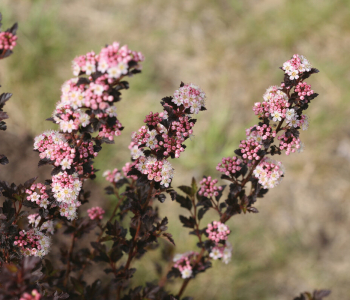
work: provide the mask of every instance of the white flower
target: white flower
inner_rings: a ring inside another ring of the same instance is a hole
[[[99,71],[103,73],[105,73],[108,68],[108,64],[105,60],[101,60],[98,65],[98,71]]]
[[[111,106],[110,106],[106,109],[106,113],[108,113],[110,117],[118,116],[117,115],[117,108],[113,105]]]
[[[299,145],[299,148],[297,145],[297,151],[298,153],[302,153],[303,152],[305,148],[305,144],[301,142]]]
[[[174,97],[172,100],[172,102],[176,104],[178,106],[179,106],[183,103],[183,99],[180,97]]]
[[[140,157],[141,156],[143,156],[143,152],[137,147],[139,146],[136,146],[132,147],[131,151],[131,155],[133,159],[136,159]]]
[[[292,127],[296,127],[295,128],[299,126],[299,120],[295,119],[290,119],[292,120],[287,120],[287,124]]]
[[[78,76],[80,72],[80,68],[79,65],[75,64],[73,64],[73,74],[74,76]]]
[[[94,86],[94,94],[100,96],[103,94],[104,88],[102,85],[96,84]]]
[[[150,149],[154,149],[155,148],[157,144],[157,140],[155,139],[150,139],[152,138],[148,139],[147,144],[146,142],[146,146],[150,148]]]
[[[85,66],[85,71],[86,75],[90,75],[96,71],[96,67],[95,64],[90,64],[92,63],[87,62]]]
[[[282,117],[281,119],[281,113],[277,111],[276,111],[272,114],[273,120],[273,121],[277,122],[275,121],[281,121]]]
[[[62,168],[62,170],[69,169],[71,168],[71,165],[69,161],[68,162],[68,158],[67,160],[66,158],[62,160],[60,164],[61,164]]]
[[[218,225],[218,232],[225,232],[229,229],[228,228],[225,224],[221,223]]]
[[[299,78],[298,71],[296,70],[291,70],[293,71],[288,73],[290,80],[297,79]]]
[[[110,68],[107,71],[107,72],[109,76],[109,78],[119,78],[121,73],[120,72],[119,68],[115,66]]]
[[[85,127],[90,123],[90,118],[88,114],[84,113],[82,113],[79,118],[79,120],[82,126]]]
[[[217,259],[222,257],[222,254],[220,250],[216,247],[211,251],[212,252],[208,255],[215,260],[217,260]]]
[[[192,269],[186,268],[182,270],[181,273],[183,279],[190,278],[192,275]]]
[[[124,75],[128,73],[128,65],[126,63],[122,62],[120,62],[117,67],[118,67],[120,73]]]
[[[295,110],[293,109],[287,109],[286,114],[286,119],[289,120],[293,119],[295,115]]]
[[[42,199],[40,203],[40,207],[44,207],[46,209],[48,204],[49,204],[48,200],[46,199]]]

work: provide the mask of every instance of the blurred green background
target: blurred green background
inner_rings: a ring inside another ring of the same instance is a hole
[[[174,1],[110,0],[56,0],[52,1],[28,0],[0,0],[4,29],[19,21],[18,43],[13,56],[1,62],[0,80],[3,92],[12,92],[14,96],[5,108],[9,114],[8,131],[1,135],[6,139],[0,146],[0,153],[7,154],[12,163],[2,168],[0,177],[19,182],[40,173],[36,168],[38,157],[31,152],[32,137],[54,126],[43,120],[50,116],[59,97],[62,83],[73,76],[70,68],[72,59],[91,50],[98,52],[101,47],[116,40],[146,55],[142,74],[129,79],[131,89],[124,92],[122,102],[118,103],[119,117],[125,129],[114,145],[107,145],[96,161],[96,166],[101,169],[116,167],[121,168],[129,158],[128,144],[131,132],[140,128],[144,116],[150,111],[160,111],[160,98],[172,94],[181,81],[197,83],[206,92],[208,110],[198,115],[194,139],[187,142],[188,147],[180,159],[172,161],[176,171],[174,186],[189,183],[193,175],[199,180],[203,174],[218,176],[215,167],[223,156],[231,156],[245,134],[243,130],[257,122],[251,108],[255,101],[261,101],[265,89],[281,82],[283,74],[279,67],[295,53],[303,54],[321,72],[307,80],[320,95],[312,104],[308,112],[311,121],[309,130],[300,135],[307,148],[302,154],[281,157],[287,171],[284,181],[257,204],[260,214],[237,216],[228,223],[232,231],[230,240],[234,247],[232,263],[226,265],[214,261],[214,268],[191,282],[185,294],[194,295],[196,299],[221,299],[250,300],[291,299],[300,292],[317,288],[329,288],[333,291],[329,299],[350,299],[350,207],[349,202],[350,184],[350,101],[350,0],[259,0],[178,0]],[[178,253],[194,249],[196,240],[180,227],[177,216],[182,210],[174,203],[169,201],[160,207],[162,215],[170,215],[170,231],[174,234]],[[135,279],[155,278],[154,253],[137,264],[141,269]],[[101,193],[105,184],[99,175],[97,181]]]

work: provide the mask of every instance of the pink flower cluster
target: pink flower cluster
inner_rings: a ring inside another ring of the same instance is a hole
[[[119,181],[119,180],[123,178],[123,177],[120,172],[116,167],[112,172],[110,170],[106,170],[103,174],[102,176],[106,178],[105,179],[111,183],[115,183]]]
[[[210,253],[209,256],[213,259],[215,260],[220,259],[226,264],[227,264],[230,262],[232,255],[232,251],[233,249],[231,244],[227,241],[226,241],[224,245],[220,244],[218,244],[214,247],[212,248]]]
[[[247,129],[246,130],[246,135],[248,140],[253,140],[260,144],[262,144],[263,140],[267,140],[265,139],[276,137],[276,131],[271,128],[271,126],[266,125],[268,124],[266,124],[260,125],[256,125]]]
[[[309,72],[310,71],[312,67],[309,61],[302,55],[294,54],[292,58],[284,63],[282,68],[285,72],[285,74],[288,74],[290,80],[298,79],[302,73],[303,74],[305,72]]]
[[[148,157],[143,156],[139,157],[136,164],[136,168],[143,174],[147,175],[148,180],[158,182],[165,187],[169,187],[169,186],[174,175],[174,170],[169,162],[165,159],[158,161],[156,157],[152,155]]]
[[[13,33],[7,32],[0,32],[0,50],[13,50],[13,49],[16,45],[17,36],[12,34]]]
[[[70,169],[73,163],[73,159],[75,158],[75,149],[71,147],[65,139],[63,135],[56,131],[46,131],[40,135],[35,138],[34,149],[40,151],[40,158],[42,159],[46,158],[52,161],[55,166],[61,166],[62,170]]]
[[[36,228],[34,228],[27,231],[23,230],[19,232],[19,236],[16,235],[14,245],[20,248],[21,251],[24,256],[34,256],[43,257],[48,253],[50,245],[50,237],[46,235],[42,232]]]
[[[285,172],[284,168],[281,162],[277,162],[269,158],[265,157],[259,164],[255,169],[252,174],[259,180],[258,182],[266,189],[270,188],[274,188],[276,186],[280,183]]]
[[[121,131],[122,125],[117,119],[115,123],[111,126],[105,125],[107,124],[102,124],[99,132],[99,136],[104,137],[112,141],[113,141],[114,137],[114,136],[118,136],[121,135]]]
[[[217,179],[212,179],[211,175],[206,178],[204,177],[200,182],[200,186],[199,195],[209,198],[218,196],[220,190],[221,192],[222,188],[221,186],[216,186],[216,185],[218,181]]]
[[[99,72],[103,74],[103,80],[108,80],[109,83],[111,83],[115,80],[129,73],[131,68],[139,69],[141,67],[137,64],[145,59],[144,58],[143,55],[139,52],[129,50],[127,45],[120,47],[119,43],[115,42],[111,45],[106,47],[101,50],[100,54],[97,55],[93,52],[78,57],[73,60],[72,67],[74,76],[77,76],[81,74],[91,75],[92,73]]]
[[[212,221],[214,222],[208,224],[207,227],[206,231],[208,235],[208,238],[216,243],[216,244],[223,241],[226,241],[230,231],[227,225],[224,224],[219,221]]]
[[[78,130],[80,126],[85,127],[90,124],[90,116],[85,113],[82,110],[78,109],[73,110],[69,105],[64,105],[58,104],[55,111],[53,115],[53,118],[58,125],[59,123],[60,129],[61,131],[71,133]]]
[[[283,134],[277,137],[277,138],[280,142],[279,147],[280,150],[285,150],[286,155],[288,155],[291,153],[293,153],[298,150],[301,146],[300,147],[301,142],[299,138],[297,138],[292,135],[288,137],[287,138],[286,133],[283,133]]]
[[[93,141],[87,142],[81,142],[81,139],[76,141],[80,146],[77,154],[80,159],[80,165],[92,159],[98,155],[98,153],[94,151],[93,145]],[[80,145],[80,141],[81,143]]]
[[[226,264],[231,260],[232,252],[232,248],[231,244],[227,240],[228,236],[230,232],[228,226],[223,223],[216,221],[208,224],[206,230],[209,239],[215,242],[215,246],[211,250],[209,256],[215,260],[220,259]]]
[[[30,294],[26,293],[22,294],[20,299],[18,300],[39,300],[41,299],[41,295],[35,288]]]
[[[193,264],[197,258],[198,254],[197,252],[190,251],[185,253],[175,255],[173,259],[174,264],[173,267],[178,269],[181,273],[182,278],[184,279],[189,278],[192,276],[193,270]]]
[[[262,147],[258,142],[253,139],[248,139],[246,140],[242,140],[240,143],[239,148],[241,149],[242,157],[244,162],[255,160],[259,160],[260,158],[261,157],[257,154]]]
[[[144,120],[144,123],[147,123],[148,126],[157,126],[163,119],[157,111],[156,113],[150,112],[148,116],[147,114]]]
[[[297,86],[296,86],[294,91],[297,92],[300,99],[303,100],[305,99],[305,96],[310,96],[315,93],[314,92],[311,88],[311,85],[309,85],[305,82],[299,82]]]
[[[27,189],[26,192],[27,196],[28,195],[26,199],[29,201],[35,202],[38,205],[46,209],[49,203],[48,198],[49,200],[49,195],[47,194],[46,187],[44,184],[39,183],[35,183],[31,185],[30,189]]]
[[[51,185],[54,198],[55,198],[59,206],[61,216],[65,216],[68,220],[72,220],[76,218],[76,210],[81,204],[77,199],[82,186],[82,182],[79,178],[77,172],[70,175],[65,172],[61,172],[58,174],[53,176]]]
[[[231,157],[233,158],[228,157],[226,158],[222,158],[222,161],[217,165],[216,170],[228,176],[232,175],[241,170],[241,166],[242,160],[238,158],[235,156]]]
[[[178,158],[186,147],[182,144],[193,132],[192,128],[196,120],[191,119],[189,113],[198,113],[199,110],[204,109],[204,103],[205,95],[200,88],[192,84],[183,84],[174,94],[173,98],[167,97],[169,102],[163,101],[164,112],[156,113],[151,112],[146,117],[144,121],[147,125],[142,126],[138,131],[132,134],[132,141],[129,146],[132,158],[135,162],[135,167],[143,174],[148,175],[148,179],[158,182],[165,187],[169,187],[173,177],[174,171],[170,163],[166,161],[169,157]],[[174,120],[170,122],[168,121],[169,114],[173,114]],[[148,147],[151,154],[144,155]],[[157,159],[160,155],[161,159]],[[168,124],[167,127],[163,124]],[[192,108],[187,110],[190,106]]]
[[[191,84],[185,84],[185,85],[181,87],[177,90],[174,93],[172,102],[176,104],[178,106],[183,105],[185,109],[190,108],[190,112],[193,114],[198,114],[202,107],[204,108],[205,106],[205,94],[198,86]]]
[[[103,216],[105,212],[101,207],[95,206],[97,207],[93,207],[87,210],[88,214],[88,215],[91,220],[98,219],[102,220]]]

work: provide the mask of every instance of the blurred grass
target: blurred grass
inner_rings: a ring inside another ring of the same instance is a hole
[[[294,53],[304,54],[321,72],[309,80],[314,90],[320,94],[309,109],[311,128],[300,135],[307,147],[303,154],[280,158],[286,165],[287,175],[282,184],[267,195],[258,205],[261,213],[253,216],[238,216],[229,224],[233,231],[231,241],[234,246],[233,262],[226,266],[216,262],[212,269],[190,284],[186,294],[205,299],[290,299],[301,291],[316,288],[331,288],[333,292],[331,299],[349,299],[350,240],[349,235],[349,162],[336,154],[339,141],[350,139],[349,107],[350,55],[350,0],[295,0],[291,1],[263,0],[222,0],[160,1],[131,0],[21,1],[2,0],[0,5],[5,27],[19,21],[18,45],[13,56],[1,63],[0,81],[3,91],[11,91],[14,95],[6,108],[10,115],[9,132],[20,137],[26,132],[36,135],[54,125],[42,121],[50,115],[60,95],[60,85],[72,76],[69,65],[74,57],[92,50],[98,52],[103,45],[116,40],[144,53],[143,73],[129,79],[131,89],[123,93],[123,100],[118,106],[120,119],[126,128],[115,144],[106,146],[96,161],[96,166],[100,169],[122,166],[130,158],[127,147],[131,132],[139,128],[146,113],[160,109],[159,101],[164,96],[172,94],[181,81],[197,83],[207,94],[207,111],[199,114],[194,137],[179,160],[172,161],[177,171],[173,186],[188,183],[193,175],[199,179],[203,174],[216,176],[215,167],[223,156],[231,156],[238,143],[244,136],[244,129],[257,122],[251,109],[254,102],[259,101],[266,88],[282,81],[282,72],[277,68]],[[196,242],[179,228],[176,213],[183,212],[171,202],[161,206],[162,215],[171,213],[170,232],[174,233],[179,252],[187,251]],[[152,261],[156,255],[150,252],[148,260],[144,260],[135,279],[156,278]],[[1,177],[11,172],[10,167],[3,167]]]

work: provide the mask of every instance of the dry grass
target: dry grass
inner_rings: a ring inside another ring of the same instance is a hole
[[[207,92],[208,110],[200,115],[195,130],[195,138],[179,161],[174,162],[177,174],[175,185],[186,184],[192,176],[201,177],[203,173],[218,176],[214,168],[222,156],[232,155],[244,133],[244,129],[256,122],[251,107],[254,102],[259,101],[266,88],[281,81],[282,74],[278,67],[294,53],[304,54],[321,72],[310,81],[319,95],[308,112],[311,119],[310,129],[301,136],[307,146],[304,153],[282,158],[288,173],[282,184],[257,204],[261,214],[239,216],[230,221],[229,225],[232,229],[231,241],[234,246],[234,261],[226,267],[217,262],[212,269],[189,285],[188,294],[196,295],[196,299],[290,299],[300,291],[316,288],[331,288],[333,292],[330,299],[349,299],[350,240],[349,235],[350,218],[349,199],[350,187],[349,150],[337,151],[340,144],[348,143],[350,138],[349,112],[350,47],[350,0],[300,0],[288,1],[266,0],[235,0],[147,1],[135,0],[25,1],[1,0],[0,9],[4,15],[4,25],[19,20],[19,44],[13,57],[2,62],[0,80],[4,91],[12,91],[14,95],[7,108],[10,115],[9,132],[19,138],[26,130],[35,135],[52,125],[42,122],[51,112],[59,96],[59,89],[63,81],[71,77],[70,62],[75,56],[91,50],[99,51],[101,46],[116,40],[129,44],[131,48],[142,51],[146,57],[143,73],[130,79],[131,89],[125,93],[122,103],[118,105],[120,118],[126,129],[114,145],[103,151],[97,163],[101,170],[112,164],[120,168],[129,157],[126,146],[131,132],[140,127],[144,114],[160,109],[159,102],[163,96],[170,95],[180,82],[195,82]],[[185,251],[195,242],[180,229],[174,212],[170,227],[178,242],[178,251]],[[137,278],[156,278],[152,262],[154,256],[150,254]],[[173,202],[161,206],[162,214],[179,211]],[[10,165],[2,169],[1,178],[11,175]]]

